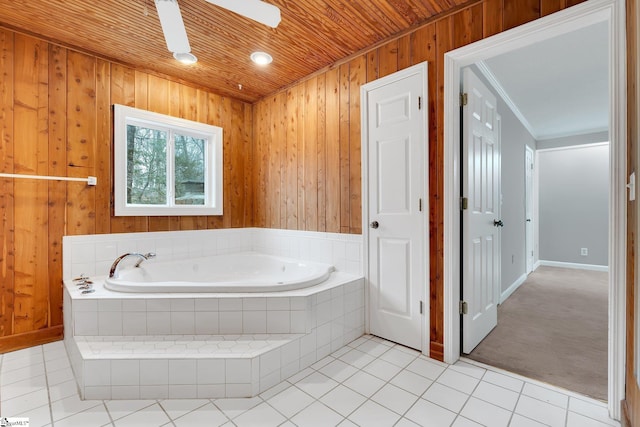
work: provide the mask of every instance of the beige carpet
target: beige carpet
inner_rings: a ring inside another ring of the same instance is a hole
[[[467,356],[474,360],[603,400],[607,400],[607,374],[608,284],[607,273],[540,266],[498,309],[498,326]]]

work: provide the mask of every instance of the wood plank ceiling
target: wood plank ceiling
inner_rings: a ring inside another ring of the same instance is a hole
[[[438,14],[466,3],[470,0],[267,0],[281,9],[282,21],[276,29],[259,24],[201,0],[178,0],[193,52],[199,59],[195,65],[186,66],[176,62],[167,50],[153,0],[0,0],[0,24],[12,29],[45,37],[52,41],[150,72],[176,77],[183,82],[249,102],[255,101],[343,58],[415,26]],[[249,55],[256,50],[267,51],[275,61],[267,67],[260,67],[250,62]]]

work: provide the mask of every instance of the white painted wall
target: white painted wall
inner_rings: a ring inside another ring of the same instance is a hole
[[[548,261],[606,266],[608,263],[609,143],[576,146],[537,151],[537,160],[539,183],[539,260]],[[588,248],[588,256],[581,256],[581,248]]]

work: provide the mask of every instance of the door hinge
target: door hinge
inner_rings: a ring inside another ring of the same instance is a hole
[[[463,106],[467,105],[468,101],[468,94],[466,93],[460,93],[460,106]]]
[[[463,301],[459,301],[459,314],[467,314],[468,310],[468,307],[467,302]]]
[[[424,306],[423,301],[420,301],[420,314],[423,314],[424,312]]]
[[[419,200],[419,211],[422,212],[423,210],[423,202],[421,197]]]
[[[468,207],[468,198],[464,197],[461,197],[460,200],[460,210],[466,210]]]
[[[418,109],[421,110],[422,106],[422,97],[420,96],[418,96]]]

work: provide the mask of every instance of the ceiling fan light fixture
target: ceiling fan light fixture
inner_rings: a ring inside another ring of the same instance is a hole
[[[253,52],[250,56],[251,60],[255,63],[262,66],[270,64],[273,60],[272,56],[265,52]]]
[[[154,0],[162,29],[164,34],[167,47],[170,52],[190,52],[191,50],[183,20],[177,0]]]
[[[180,62],[186,65],[190,65],[196,63],[197,61],[197,57],[191,53],[189,52],[176,52],[174,53],[173,54],[174,58]]]

